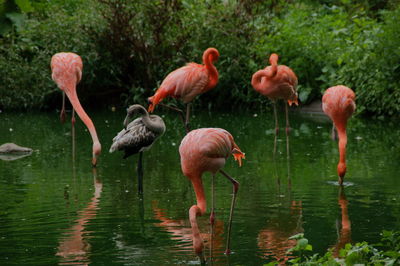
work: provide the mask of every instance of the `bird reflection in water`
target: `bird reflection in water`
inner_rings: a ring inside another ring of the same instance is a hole
[[[337,227],[338,237],[336,245],[335,245],[333,250],[333,254],[335,257],[339,257],[339,254],[340,250],[344,248],[346,244],[351,242],[351,223],[348,212],[348,201],[345,194],[344,187],[340,186],[339,190],[338,201],[341,211],[341,229],[339,229],[339,222],[337,222]]]
[[[180,220],[179,219],[175,220],[168,217],[166,210],[159,207],[157,201],[152,201],[152,207],[154,214],[154,218],[161,222],[154,224],[167,232],[171,235],[171,240],[176,241],[176,246],[170,249],[178,253],[183,252],[191,255],[193,248],[192,244],[193,240],[193,232],[189,220],[184,219]],[[225,247],[223,238],[224,228],[224,221],[215,219],[213,230],[208,218],[199,219],[200,227],[204,228],[209,227],[209,232],[202,231],[201,236],[204,242],[204,249],[209,251],[204,253],[209,255],[208,262],[210,266],[214,263],[227,262],[230,256],[222,256]]]
[[[90,246],[87,235],[92,232],[86,230],[85,226],[86,227],[89,221],[95,217],[97,212],[99,208],[98,206],[102,190],[102,183],[97,177],[97,172],[96,168],[93,168],[94,186],[94,194],[86,208],[79,212],[78,217],[74,224],[65,234],[65,236],[61,238],[56,255],[61,257],[59,264],[62,265],[86,265],[90,264],[89,258]]]
[[[291,183],[291,168],[289,138],[289,133],[286,136],[286,149],[287,187],[286,189],[282,190],[282,184],[277,165],[276,151],[277,135],[275,137],[273,156],[273,160],[275,172],[274,174],[277,181],[277,194],[279,198],[277,214],[272,218],[267,220],[267,225],[259,231],[257,238],[257,243],[258,247],[261,252],[260,256],[264,259],[277,261],[280,265],[285,265],[288,260],[292,258],[292,256],[286,252],[297,244],[295,239],[288,239],[292,236],[303,232],[302,223],[302,200],[292,200]]]
[[[267,226],[258,233],[257,242],[258,247],[261,252],[261,256],[263,259],[274,260],[283,266],[292,256],[286,252],[297,244],[295,239],[288,239],[294,235],[303,232],[302,223],[302,201],[297,201],[291,200],[287,209],[279,210],[277,216],[268,221]]]

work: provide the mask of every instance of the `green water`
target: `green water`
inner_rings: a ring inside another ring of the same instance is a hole
[[[91,141],[89,133],[78,118],[73,143],[70,123],[60,124],[57,113],[0,113],[0,143],[12,142],[35,149],[32,155],[13,161],[0,161],[0,265],[49,265],[62,264],[125,265],[183,265],[199,263],[192,248],[188,209],[196,201],[190,182],[181,174],[178,147],[185,133],[181,123],[174,113],[166,113],[164,117],[167,127],[166,133],[144,156],[144,197],[138,198],[136,172],[137,155],[123,161],[122,154],[108,154],[112,138],[121,128],[125,115],[123,110],[115,112],[88,113],[93,118],[103,149],[97,169],[91,167]],[[350,241],[379,242],[381,230],[400,230],[399,163],[400,159],[399,124],[380,121],[371,121],[354,118],[349,121],[348,138],[347,172],[343,191],[336,185],[337,143],[330,139],[331,124],[322,116],[291,114],[292,130],[289,141],[289,154],[287,154],[287,140],[283,129],[276,142],[276,153],[274,157],[274,123],[271,113],[259,113],[211,114],[193,110],[192,127],[221,127],[231,132],[240,148],[247,154],[241,169],[231,157],[224,169],[240,182],[232,232],[231,248],[233,253],[229,257],[224,255],[232,186],[221,174],[216,181],[216,226],[212,253],[206,243],[206,256],[217,265],[261,265],[275,259],[285,260],[285,251],[295,244],[287,237],[303,231],[316,252],[324,252],[327,248],[336,247]],[[208,212],[199,221],[205,242],[209,237]],[[210,199],[210,174],[205,174],[204,179],[208,202]],[[279,121],[284,125],[283,114]]]

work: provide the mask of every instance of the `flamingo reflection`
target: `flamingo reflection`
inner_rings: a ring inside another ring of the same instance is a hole
[[[351,242],[351,222],[348,213],[348,201],[345,194],[344,187],[340,186],[339,190],[338,203],[341,209],[341,229],[337,228],[338,233],[338,237],[336,245],[334,246],[333,255],[336,257],[340,256],[339,255],[339,251],[344,248],[346,244]],[[337,227],[339,227],[339,224],[337,224]]]
[[[288,238],[294,235],[303,232],[302,223],[302,201],[293,201],[290,202],[289,211],[285,210],[279,213],[277,217],[269,221],[267,226],[259,232],[257,239],[257,244],[262,253],[262,258],[270,260],[273,259],[283,265],[292,257],[287,252],[288,249],[293,248],[296,244],[296,240]]]
[[[302,223],[302,200],[293,200],[291,194],[291,173],[290,154],[289,135],[286,135],[286,153],[287,187],[286,191],[281,189],[281,179],[279,175],[276,156],[277,136],[275,136],[274,144],[273,159],[275,173],[274,174],[277,181],[277,194],[284,202],[280,202],[280,206],[278,212],[275,217],[268,221],[266,226],[258,233],[257,242],[258,247],[261,252],[261,258],[270,260],[273,259],[283,265],[291,258],[290,254],[287,254],[288,249],[293,248],[296,244],[296,239],[288,239],[294,235],[303,232]]]
[[[86,265],[90,264],[89,257],[89,253],[91,247],[87,240],[86,234],[91,233],[85,229],[85,228],[89,221],[95,217],[96,213],[99,208],[98,205],[102,190],[102,185],[101,181],[97,177],[96,168],[93,168],[94,182],[94,194],[87,206],[87,207],[80,212],[76,221],[76,224],[71,227],[65,235],[60,241],[56,255],[61,257],[59,265],[69,265],[73,264],[78,265]]]
[[[153,200],[152,204],[152,208],[154,213],[154,218],[161,222],[156,224],[156,225],[171,234],[171,240],[174,240],[177,244],[172,250],[179,252],[181,251],[188,252],[188,255],[192,253],[193,245],[192,247],[193,238],[193,234],[191,226],[189,220],[176,220],[168,218],[165,210],[158,207],[158,202]],[[199,222],[204,222],[199,227],[206,227],[206,223],[210,228],[210,232],[203,232],[202,230],[201,236],[204,241],[205,249],[209,249],[209,261],[210,263],[219,261],[224,250],[224,241],[222,237],[224,230],[224,221],[216,219],[214,223],[214,228],[212,229],[209,223],[209,219],[200,219]]]

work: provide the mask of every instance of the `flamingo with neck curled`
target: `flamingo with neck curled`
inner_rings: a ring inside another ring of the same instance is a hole
[[[143,194],[143,174],[142,157],[143,151],[149,150],[155,141],[164,133],[166,128],[163,119],[156,115],[150,115],[143,106],[137,104],[130,106],[127,110],[127,114],[123,124],[124,124],[124,128],[113,138],[113,142],[109,151],[111,153],[117,150],[124,151],[124,159],[134,154],[139,153],[139,158],[137,166],[138,184],[138,190],[139,194]],[[141,115],[131,122],[128,122],[137,114]]]
[[[278,54],[272,53],[269,59],[271,65],[266,67],[265,69],[260,70],[253,74],[252,78],[251,83],[253,87],[256,91],[272,100],[274,103],[275,129],[276,134],[278,134],[279,130],[278,120],[277,115],[277,110],[276,103],[278,99],[282,99],[285,101],[287,101],[290,106],[294,103],[298,106],[297,88],[298,80],[295,74],[292,69],[285,65],[278,65]],[[288,114],[288,107],[285,103],[286,123],[286,134],[288,134],[290,129]]]
[[[76,111],[78,115],[89,130],[93,142],[92,153],[92,165],[96,166],[98,157],[101,152],[101,145],[98,138],[94,124],[82,107],[79,101],[76,90],[76,85],[81,81],[83,64],[81,58],[79,55],[72,53],[65,53],[64,52],[53,55],[51,62],[52,78],[58,86],[67,96],[73,107],[73,112],[72,123],[74,126],[75,120],[74,115],[74,111]],[[63,102],[63,108],[61,112],[61,121],[65,116],[65,108]]]

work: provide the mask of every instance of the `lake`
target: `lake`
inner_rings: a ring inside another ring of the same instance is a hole
[[[69,112],[66,124],[60,124],[58,112],[36,113],[0,113],[0,143],[11,142],[34,149],[31,155],[15,160],[0,160],[0,265],[177,265],[200,264],[192,248],[188,210],[196,201],[191,184],[181,172],[178,148],[184,133],[183,125],[176,114],[158,107],[155,112],[162,113],[168,130],[144,156],[144,196],[137,196],[136,155],[124,160],[121,153],[108,153],[112,139],[122,128],[125,110],[94,112],[88,111],[96,127],[102,146],[97,168],[91,168],[91,137],[78,117],[73,140]],[[231,256],[224,255],[232,189],[231,183],[219,173],[216,179],[216,220],[212,251],[210,247],[209,211],[211,190],[209,173],[203,176],[208,206],[208,212],[198,219],[205,244],[205,255],[216,265],[260,265],[275,260],[283,262],[289,258],[285,252],[296,244],[288,237],[303,232],[316,252],[323,253],[329,248],[339,249],[349,242],[367,241],[373,243],[379,242],[381,230],[400,230],[400,164],[399,123],[353,117],[348,123],[347,172],[343,189],[337,185],[336,167],[339,157],[337,143],[331,139],[331,124],[325,115],[290,113],[292,132],[287,140],[284,129],[284,111],[280,115],[281,130],[275,142],[273,113],[269,112],[210,113],[196,108],[191,119],[191,128],[208,127],[220,127],[229,131],[246,156],[240,168],[231,156],[223,169],[240,182],[232,229]]]

